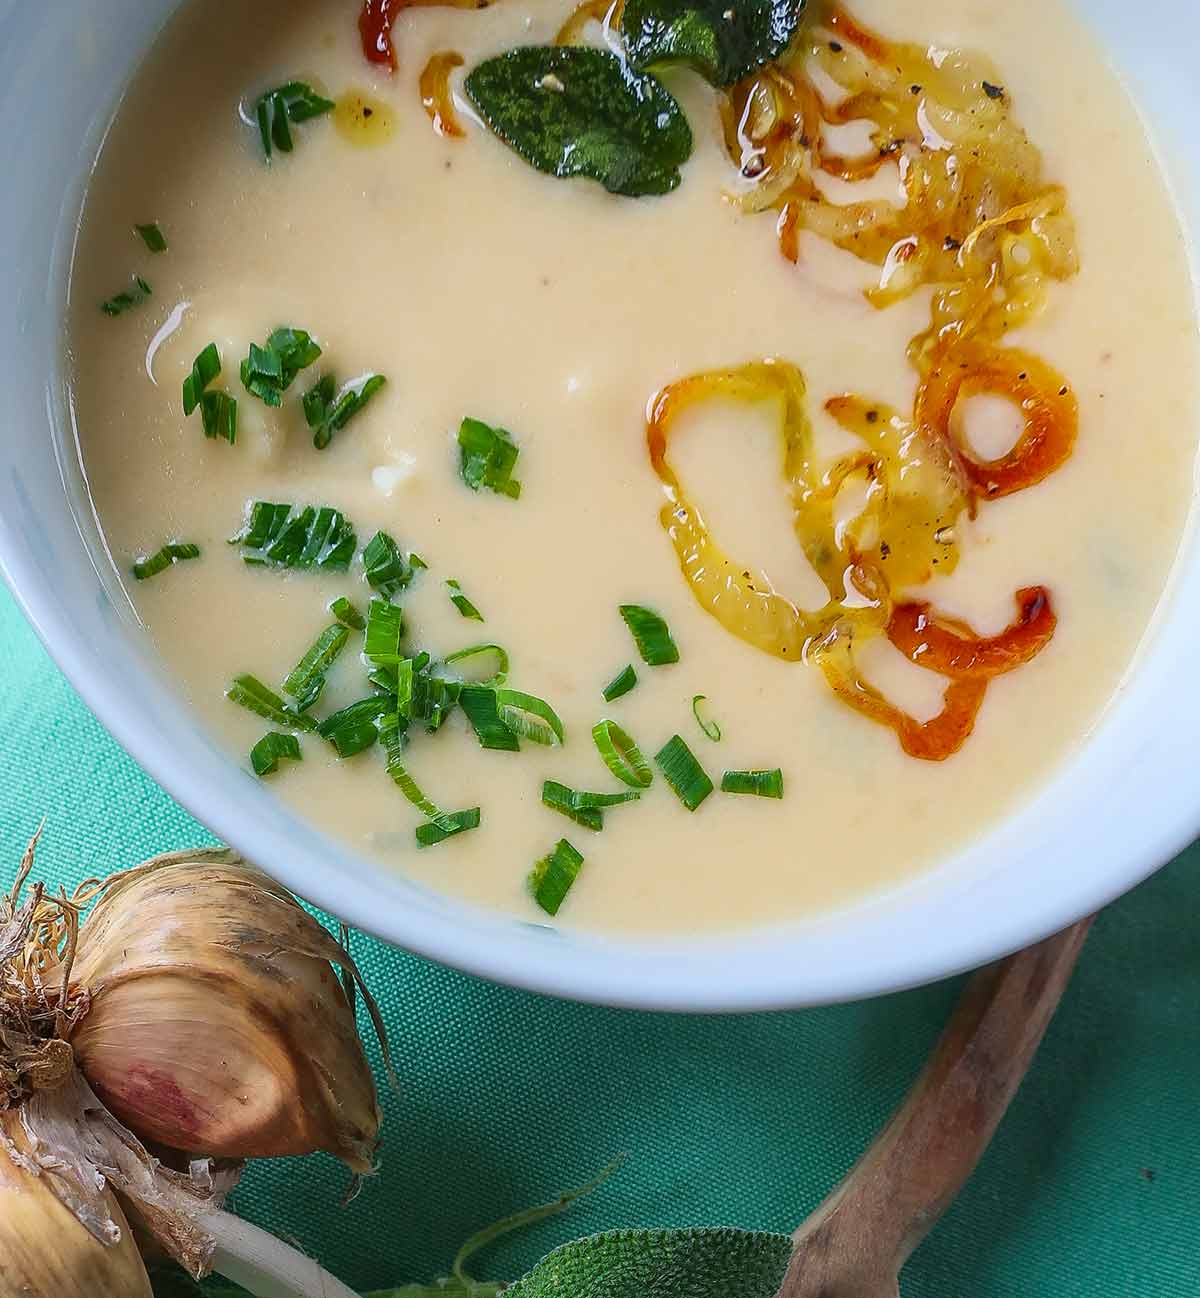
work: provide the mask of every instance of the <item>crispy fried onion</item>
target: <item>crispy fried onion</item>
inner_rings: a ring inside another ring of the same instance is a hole
[[[667,498],[660,517],[694,597],[727,630],[758,649],[789,661],[817,661],[835,694],[855,710],[895,730],[906,753],[929,760],[942,760],[958,750],[970,734],[991,678],[1026,663],[1048,643],[1056,625],[1047,590],[1038,586],[1017,592],[1018,619],[998,637],[978,637],[967,624],[937,615],[926,602],[894,602],[890,590],[918,585],[953,568],[959,556],[955,522],[968,507],[973,483],[964,477],[947,425],[905,420],[898,412],[853,396],[834,397],[825,405],[831,415],[865,444],[823,468],[817,461],[803,375],[793,364],[776,359],[691,376],[662,389],[648,403],[647,430],[649,457]],[[667,457],[675,419],[685,410],[709,399],[775,402],[779,406],[784,478],[793,510],[793,528],[802,550],[830,596],[820,609],[804,610],[776,588],[767,573],[731,558],[717,542]],[[914,720],[862,679],[854,661],[854,642],[883,634],[915,664],[949,678],[942,712],[927,723]],[[1027,473],[1044,466],[1044,444],[1034,428],[999,465],[1024,458]],[[856,514],[839,518],[841,489],[857,477],[864,488]],[[1028,382],[1033,366],[1020,371]]]
[[[419,89],[423,106],[433,125],[434,130],[439,136],[461,138],[466,134],[457,116],[449,83],[450,74],[456,68],[462,66],[464,61],[462,55],[455,51],[439,51],[431,56],[419,77]]]
[[[1078,269],[1073,227],[1063,190],[1043,180],[1040,154],[1012,115],[1010,99],[990,61],[971,53],[884,40],[859,24],[836,0],[814,0],[806,30],[785,56],[733,87],[723,105],[727,147],[752,187],[739,198],[749,211],[778,210],[780,249],[792,262],[799,257],[799,231],[806,229],[882,269],[866,296],[879,308],[908,296],[923,284],[936,285],[929,329],[912,342],[911,356],[923,371],[937,350],[966,337],[993,342],[1042,310],[1048,279],[1066,279]],[[897,165],[905,197],[903,206],[880,198],[837,204],[822,191],[818,176],[853,182],[869,178],[890,162]],[[863,123],[870,128],[870,149],[860,156],[844,157],[830,142],[828,128]]]

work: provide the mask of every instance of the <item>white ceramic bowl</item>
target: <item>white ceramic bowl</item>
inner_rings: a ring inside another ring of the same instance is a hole
[[[1200,543],[1191,529],[1165,605],[1134,671],[1087,743],[1032,803],[944,866],[884,895],[812,921],[742,936],[642,943],[576,937],[470,908],[379,868],[302,823],[197,726],[162,674],[131,615],[84,492],[63,376],[63,307],[81,190],[121,88],[172,6],[172,0],[0,0],[0,401],[7,427],[0,446],[0,561],[9,584],[55,660],[116,739],[196,817],[296,891],[368,931],[437,960],[507,983],[584,1000],[642,1007],[699,1010],[795,1006],[865,996],[934,979],[981,963],[1047,934],[1106,903],[1169,859],[1200,831],[1200,694],[1194,676],[1200,627]],[[1200,5],[1181,0],[1076,0],[1125,77],[1149,121],[1191,234],[1200,239],[1200,75]]]

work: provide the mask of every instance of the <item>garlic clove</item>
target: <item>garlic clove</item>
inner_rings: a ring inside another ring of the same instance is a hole
[[[47,1185],[45,1176],[39,1173],[17,1109],[0,1113],[0,1295],[9,1298],[153,1298],[147,1273],[122,1211],[111,1192],[105,1192],[110,1220],[109,1242],[101,1242],[83,1226]]]
[[[241,1158],[292,1155],[325,1149],[360,1174],[371,1170],[380,1118],[372,1075],[357,1034],[354,1010],[334,967],[358,977],[346,950],[284,890],[228,852],[200,851],[157,859],[117,877],[82,928],[72,981],[90,993],[90,1010],[71,1028],[70,1039],[80,1069],[111,1112],[140,1138],[205,1157]]]

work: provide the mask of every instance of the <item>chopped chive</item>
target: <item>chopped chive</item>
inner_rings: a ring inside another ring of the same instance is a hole
[[[489,686],[468,684],[462,687],[459,702],[483,748],[505,751],[520,751],[519,736],[501,716],[497,690]]]
[[[603,809],[640,799],[640,791],[633,790],[611,794],[600,794],[574,790],[558,781],[545,780],[542,787],[542,800],[544,805],[565,815],[577,823],[591,830],[600,831],[603,827]]]
[[[332,111],[335,103],[319,95],[309,84],[299,81],[292,81],[268,91],[260,97],[256,104],[255,113],[265,157],[270,162],[274,148],[287,154],[293,150],[294,143],[289,124],[298,124]]]
[[[221,363],[219,351],[215,342],[210,342],[195,358],[190,374],[183,382],[183,412],[185,416],[190,416],[200,403],[201,395],[207,387],[221,372]]]
[[[499,707],[499,715],[503,722],[518,735],[543,745],[562,744],[565,740],[564,728],[561,720],[553,709],[545,700],[527,693],[504,687],[499,687],[495,690]]]
[[[427,562],[418,554],[414,552],[410,552],[408,556],[409,565],[414,569],[426,570],[429,566]]]
[[[446,579],[446,585],[452,602],[464,618],[481,622],[485,620],[483,616],[475,605],[463,594],[460,583],[455,579]]]
[[[489,425],[480,420],[468,417],[462,420],[458,434],[458,442],[460,449],[460,474],[467,485],[477,491],[484,487],[513,499],[520,498],[521,484],[511,478],[520,451],[507,430]]]
[[[443,661],[446,666],[456,663],[465,662],[473,658],[487,654],[494,655],[496,660],[496,670],[491,676],[485,677],[474,683],[500,686],[506,681],[509,668],[509,658],[505,649],[498,644],[484,643],[466,647],[447,656]]]
[[[135,224],[134,229],[141,238],[149,251],[156,254],[166,252],[168,247],[166,239],[157,223]]]
[[[298,511],[289,504],[258,501],[253,503],[248,519],[239,533],[230,539],[230,543],[242,545],[242,559],[250,565],[302,569],[314,567],[336,571],[346,571],[356,549],[356,537],[353,527],[340,512],[328,507],[306,507]]]
[[[334,623],[324,629],[286,678],[282,686],[283,692],[299,700],[304,700],[306,705],[299,710],[305,711],[316,701],[324,687],[326,672],[346,645],[349,635],[349,629],[340,623]]]
[[[536,863],[530,873],[528,881],[535,900],[544,911],[552,916],[556,915],[579,874],[584,858],[566,838],[559,840],[552,851]]]
[[[237,421],[237,400],[224,391],[208,391],[203,393],[200,400],[203,434],[210,439],[223,439],[232,445],[236,443]]]
[[[322,354],[322,349],[308,332],[288,326],[280,326],[272,331],[262,347],[255,343],[250,344],[248,355],[241,363],[240,375],[244,388],[269,406],[278,408],[282,403],[282,396],[301,370],[313,364]]]
[[[342,595],[329,602],[328,611],[344,625],[354,630],[363,631],[366,626],[365,618],[352,601]]]
[[[177,562],[198,558],[201,553],[199,546],[193,543],[184,543],[172,542],[164,545],[153,555],[139,557],[132,566],[132,574],[136,580],[146,580],[160,573]]]
[[[292,734],[276,732],[268,732],[252,748],[250,754],[251,765],[256,775],[262,777],[275,773],[281,759],[297,761],[303,760],[299,740]]]
[[[609,769],[621,782],[633,788],[646,788],[652,783],[652,771],[632,737],[614,721],[607,719],[601,721],[593,728],[592,736],[602,758]]]
[[[480,825],[481,813],[479,807],[445,814],[440,822],[428,822],[417,827],[415,833],[418,847],[426,847],[438,844],[462,832],[476,828]]]
[[[141,304],[152,295],[152,289],[148,282],[139,275],[132,276],[134,288],[119,293],[103,302],[100,307],[103,313],[111,317],[115,317],[132,308]]]
[[[783,780],[781,768],[768,770],[725,771],[721,781],[721,792],[734,794],[745,794],[778,799],[783,798]]]
[[[627,664],[603,690],[603,696],[606,702],[614,701],[631,691],[637,683],[637,677],[636,672],[632,664]]]
[[[411,583],[414,573],[412,565],[406,558],[393,538],[385,532],[379,530],[366,545],[362,555],[366,579],[370,586],[388,600]]]
[[[367,618],[363,654],[370,662],[378,666],[397,665],[405,657],[400,647],[403,631],[403,613],[401,608],[383,599],[374,598],[370,601]]]
[[[700,714],[700,704],[707,701],[706,696],[698,694],[693,696],[692,705],[693,714],[698,725],[707,738],[713,742],[719,742],[722,736],[720,727],[713,719],[705,720]]]
[[[365,407],[371,398],[386,382],[384,376],[376,374],[367,375],[353,381],[339,392],[333,374],[324,376],[303,395],[302,404],[307,424],[313,432],[313,446],[318,449],[326,449],[334,435]]]
[[[282,698],[253,675],[245,674],[236,677],[226,690],[226,698],[275,724],[291,729],[310,730],[316,728],[316,722],[312,718],[291,710]]]
[[[674,735],[654,757],[662,772],[665,779],[688,810],[693,812],[713,791],[714,785],[686,743],[679,735]]]
[[[388,695],[379,694],[355,702],[329,716],[316,727],[317,733],[331,743],[340,758],[348,758],[373,746],[380,737],[379,722],[392,708],[392,701]]]
[[[622,617],[631,631],[643,660],[650,666],[659,666],[679,662],[679,652],[665,620],[653,610],[637,605],[621,605],[619,610]]]
[[[427,732],[432,733],[437,731],[458,704],[463,686],[461,681],[433,675],[433,664],[427,655],[420,655],[417,659],[409,660],[412,667],[411,696],[408,706],[408,713],[411,720],[424,722]]]
[[[424,794],[401,760],[403,751],[403,734],[398,728],[391,728],[382,735],[387,751],[387,771],[392,780],[408,800],[438,828],[446,831],[446,837],[468,826],[455,827],[453,816],[444,812]]]

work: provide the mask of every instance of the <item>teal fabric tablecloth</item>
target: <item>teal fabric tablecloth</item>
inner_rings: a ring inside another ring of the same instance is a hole
[[[792,1228],[851,1163],[905,1090],[945,1018],[957,988],[946,984],[860,1004],[811,1011],[710,1018],[642,1014],[561,1003],[487,984],[359,938],[355,950],[384,1010],[403,1085],[400,1096],[387,1095],[383,1168],[348,1208],[338,1206],[347,1182],[340,1167],[324,1157],[254,1165],[234,1198],[239,1212],[293,1240],[356,1288],[426,1279],[447,1269],[458,1244],[479,1225],[584,1181],[619,1151],[629,1155],[623,1170],[584,1204],[492,1250],[481,1269],[491,1278],[513,1278],[551,1246],[571,1236],[624,1225],[728,1224],[782,1230]],[[904,1274],[907,1298],[1200,1298],[1200,856],[1195,848],[1102,916],[1036,1064],[974,1180]],[[29,835],[46,816],[38,876],[67,883],[210,838],[115,746],[53,667],[6,595],[0,593],[0,649],[5,670],[0,699],[0,885],[7,886]]]

